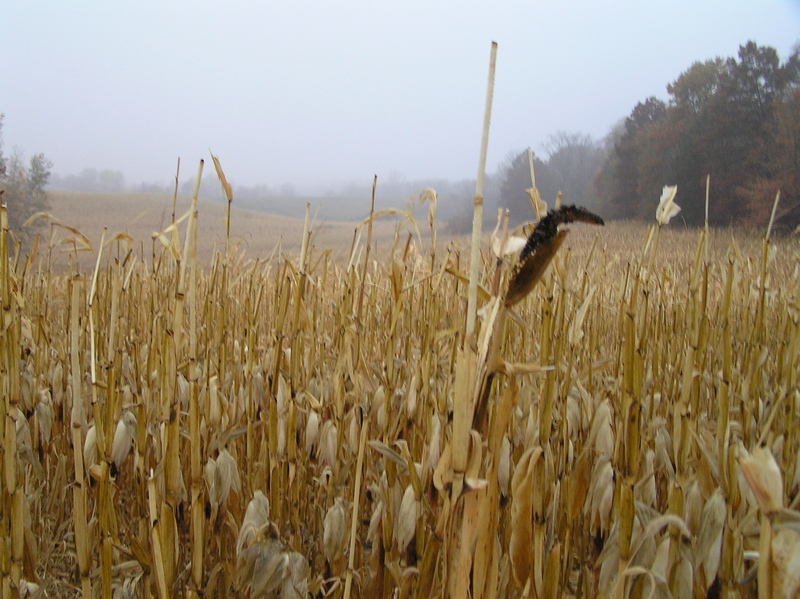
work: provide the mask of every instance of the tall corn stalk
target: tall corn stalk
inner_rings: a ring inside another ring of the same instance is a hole
[[[86,599],[92,598],[92,585],[90,577],[91,559],[91,540],[88,533],[87,488],[88,484],[83,459],[83,449],[84,443],[83,428],[87,422],[83,402],[81,356],[81,341],[82,337],[81,316],[82,278],[78,275],[71,277],[70,312],[70,359],[72,379],[72,405],[70,426],[71,430],[75,475],[73,489],[73,518],[75,533],[76,554],[80,576],[82,596]]]
[[[24,417],[18,406],[20,399],[20,382],[18,364],[20,353],[20,325],[18,317],[18,299],[12,291],[13,284],[8,252],[10,241],[7,207],[3,203],[0,207],[0,298],[2,304],[2,355],[0,359],[0,393],[2,397],[0,412],[3,433],[2,442],[2,496],[0,500],[3,541],[0,556],[2,560],[2,577],[0,589],[5,597],[18,597],[23,573],[24,529],[23,504],[25,497],[18,466],[17,421]]]
[[[102,317],[102,300],[97,303],[98,287],[98,279],[103,252],[105,237],[105,230],[98,250],[96,264],[88,299],[89,332],[90,340],[90,368],[92,399],[92,409],[96,442],[96,452],[100,459],[100,466],[97,507],[99,515],[101,541],[100,550],[101,576],[101,596],[105,599],[112,599],[112,575],[114,522],[114,508],[111,498],[111,489],[110,472],[112,432],[115,423],[116,385],[114,378],[115,370],[112,366],[116,354],[115,347],[115,322],[117,314],[119,291],[119,277],[110,272],[113,283],[110,297],[111,303],[105,370],[108,376],[103,382],[98,372],[98,323]]]
[[[160,502],[156,527],[161,553],[154,556],[163,570],[163,580],[158,580],[162,573],[157,570],[158,587],[163,596],[171,596],[180,552],[179,540],[176,534],[177,529],[176,516],[179,506],[185,499],[180,460],[180,427],[181,421],[180,408],[176,392],[178,383],[178,364],[183,352],[183,338],[184,304],[187,292],[186,269],[187,262],[192,266],[196,259],[195,255],[197,227],[197,202],[204,161],[200,160],[191,206],[188,215],[188,221],[183,256],[176,260],[176,274],[172,322],[164,337],[164,361],[161,391],[161,421],[165,431],[164,446],[164,481],[165,495]],[[172,245],[177,246],[177,230],[173,229]]]
[[[456,364],[456,383],[453,412],[452,461],[453,482],[448,503],[445,508],[447,525],[445,597],[458,598],[466,596],[472,559],[471,550],[477,523],[477,505],[472,497],[467,501],[462,495],[470,448],[470,427],[473,415],[473,396],[477,357],[475,342],[475,328],[477,313],[477,295],[480,266],[480,248],[483,208],[483,184],[493,97],[497,47],[497,42],[492,42],[479,164],[474,205],[466,327]],[[481,450],[473,444],[473,453]]]

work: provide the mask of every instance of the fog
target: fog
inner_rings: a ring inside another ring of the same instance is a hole
[[[5,151],[42,152],[53,162],[54,178],[61,180],[92,170],[121,175],[124,186],[170,186],[180,156],[184,182],[195,175],[198,159],[217,154],[229,179],[242,188],[321,195],[369,189],[375,174],[380,182],[447,181],[455,185],[476,177],[491,41],[498,41],[497,70],[488,162],[490,172],[512,151],[530,147],[540,153],[547,136],[557,131],[575,131],[600,139],[639,102],[650,96],[667,97],[666,86],[695,61],[734,55],[747,40],[775,47],[782,58],[788,55],[800,33],[800,4],[794,0],[674,1],[666,4],[635,1],[594,2],[362,2],[177,2],[99,3],[15,2],[4,7],[0,33],[4,49],[0,69],[0,112],[5,113]]]

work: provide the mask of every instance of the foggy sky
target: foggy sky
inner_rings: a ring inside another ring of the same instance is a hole
[[[241,185],[294,183],[298,190],[350,181],[370,182],[374,173],[380,177],[465,179],[476,177],[491,40],[499,42],[488,168],[491,172],[510,151],[531,147],[540,154],[547,135],[563,129],[602,137],[639,102],[652,95],[667,99],[666,87],[695,61],[732,56],[749,40],[775,47],[783,61],[800,38],[800,2],[794,0],[563,1],[559,2],[390,1],[178,2],[12,1],[5,3],[0,30],[0,112],[5,113],[4,151],[42,152],[54,162],[53,172],[65,175],[90,167],[123,171],[127,182],[168,182],[174,175],[176,159],[181,157],[183,174],[195,173],[199,158],[208,159],[209,147],[220,159],[229,179]]]

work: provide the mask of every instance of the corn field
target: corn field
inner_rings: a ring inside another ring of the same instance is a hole
[[[154,237],[152,255],[142,255],[127,234],[110,235],[95,246],[75,229],[52,223],[73,236],[23,256],[13,249],[3,208],[0,272],[2,298],[0,572],[3,597],[377,597],[794,597],[800,584],[800,421],[800,248],[797,238],[752,237],[722,230],[672,231],[666,227],[576,225],[570,233],[556,225],[578,220],[600,224],[590,213],[564,208],[542,219],[518,259],[525,236],[509,234],[501,213],[494,234],[481,245],[474,331],[468,331],[469,253],[462,242],[436,243],[436,192],[426,191],[419,199],[428,221],[419,228],[412,209],[391,212],[398,221],[394,246],[382,255],[372,253],[373,212],[357,229],[346,261],[313,247],[309,218],[299,255],[246,256],[228,249],[203,266],[194,258],[198,215],[195,208]],[[96,267],[80,269],[77,250],[92,250]],[[55,266],[55,244],[75,251]]]

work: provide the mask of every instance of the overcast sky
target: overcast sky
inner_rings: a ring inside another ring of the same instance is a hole
[[[373,177],[465,179],[476,177],[491,41],[499,42],[488,168],[491,173],[510,151],[531,147],[540,154],[546,137],[559,130],[588,133],[600,139],[640,101],[652,95],[667,99],[666,86],[695,61],[734,55],[749,40],[776,48],[783,61],[800,38],[800,0],[544,1],[302,1],[164,1],[112,2],[11,0],[4,4],[0,29],[0,112],[5,113],[5,151],[44,152],[61,176],[87,168],[122,170],[128,182],[169,182],[180,156],[184,173],[195,172],[198,159],[217,153],[230,180],[243,185],[292,183],[300,190],[349,181],[369,183]]]

